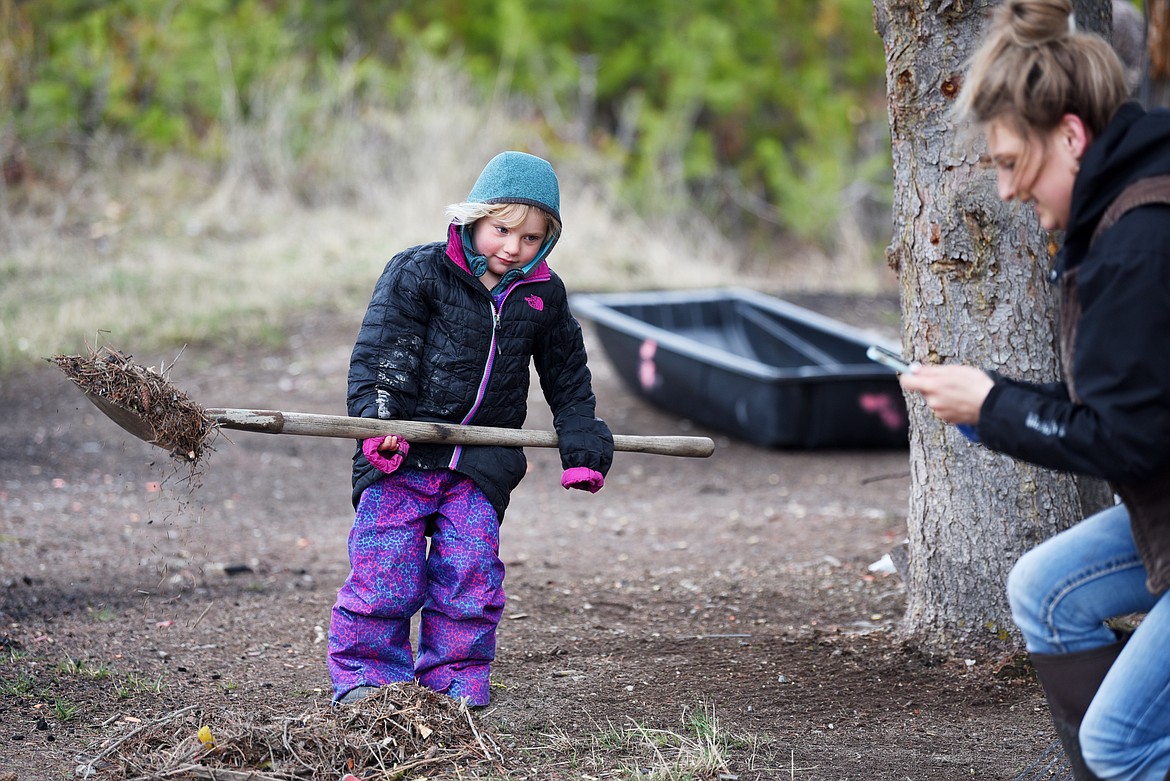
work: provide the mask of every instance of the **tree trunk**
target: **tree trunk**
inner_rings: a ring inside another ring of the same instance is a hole
[[[924,3],[919,0],[875,0],[876,24],[885,44],[894,172],[894,224],[888,259],[900,282],[904,354],[928,363],[970,363],[1026,380],[1045,381],[1058,377],[1054,289],[1046,278],[1052,263],[1049,242],[1032,211],[999,201],[982,134],[953,126],[947,115],[959,90],[964,66],[984,32],[989,4]],[[968,442],[958,430],[935,419],[916,395],[909,397],[911,492],[908,521],[909,557],[905,578],[908,602],[903,631],[924,648],[941,653],[1016,650],[1020,644],[1003,589],[1008,572],[1021,553],[1083,517],[1081,490],[1097,508],[1103,495],[1101,487],[1080,489],[1075,479],[1011,459]],[[1107,0],[1091,0],[1078,22],[1112,24]]]

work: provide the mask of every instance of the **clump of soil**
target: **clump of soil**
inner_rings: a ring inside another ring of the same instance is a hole
[[[332,711],[315,711],[297,717],[257,719],[254,713],[239,719],[218,709],[204,710],[192,706],[136,728],[121,738],[106,741],[81,769],[82,776],[113,779],[154,778],[182,779],[245,778],[260,781],[313,778],[328,779],[350,774],[364,781],[378,781],[414,777],[412,773],[475,768],[505,770],[505,757],[491,728],[479,723],[465,705],[410,682],[385,686],[370,697]]]
[[[104,412],[130,432],[169,451],[177,457],[196,464],[202,458],[216,429],[215,423],[202,408],[166,378],[165,374],[144,366],[109,346],[93,349],[86,355],[56,355],[50,359]]]

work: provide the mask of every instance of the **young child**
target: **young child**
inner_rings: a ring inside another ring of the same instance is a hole
[[[389,261],[375,287],[352,354],[348,380],[348,411],[351,416],[518,428],[525,422],[532,359],[555,420],[565,487],[599,491],[612,460],[613,440],[606,423],[595,417],[595,403],[580,326],[569,310],[565,286],[546,261],[560,234],[559,183],[550,163],[533,155],[508,150],[494,157],[483,170],[464,203],[449,206],[448,240],[409,248]],[[364,440],[356,450],[352,478],[356,515],[349,539],[351,571],[333,606],[329,638],[329,669],[336,703],[353,703],[391,682],[413,681],[473,706],[487,705],[497,625],[505,602],[503,564],[498,555],[499,529],[511,492],[526,474],[527,460],[519,447],[408,443],[395,435]],[[409,621],[421,609],[417,658],[412,653]]]

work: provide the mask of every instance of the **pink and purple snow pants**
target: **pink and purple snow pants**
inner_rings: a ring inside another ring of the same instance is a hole
[[[351,571],[333,606],[329,636],[328,666],[336,700],[357,686],[378,686],[417,679],[421,685],[475,705],[487,705],[490,698],[490,664],[495,657],[496,630],[505,603],[503,562],[499,558],[499,523],[495,510],[471,479],[451,470],[400,469],[366,489],[359,502],[348,542]],[[411,617],[421,609],[417,661],[412,654],[410,630]],[[428,556],[426,533],[429,525],[432,531]]]

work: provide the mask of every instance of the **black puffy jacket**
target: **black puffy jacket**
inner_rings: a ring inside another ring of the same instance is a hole
[[[1135,104],[1126,104],[1086,151],[1075,183],[1068,226],[1052,280],[1071,288],[1080,311],[1066,313],[1077,320],[1061,327],[1076,329],[1065,371],[1072,382],[1040,385],[999,378],[981,408],[978,430],[984,443],[993,449],[1042,466],[1094,476],[1110,481],[1129,507],[1138,546],[1149,573],[1152,592],[1170,587],[1170,204],[1151,204],[1128,211],[1092,243],[1093,234],[1107,208],[1126,187],[1139,180],[1170,174],[1170,111],[1145,112]]]
[[[595,402],[580,325],[571,314],[564,285],[543,261],[527,277],[511,285],[498,302],[467,269],[457,234],[452,230],[448,241],[415,246],[391,258],[376,284],[352,354],[348,378],[348,411],[350,416],[520,428],[526,419],[531,363],[535,363],[543,393],[551,409],[563,468],[586,467],[605,475],[612,461],[613,439],[606,424],[595,417]],[[428,469],[449,468],[470,476],[492,503],[501,521],[511,493],[526,473],[527,465],[522,448],[411,443],[404,466]],[[355,507],[363,491],[383,476],[363,455],[359,444],[353,463],[353,500]]]

